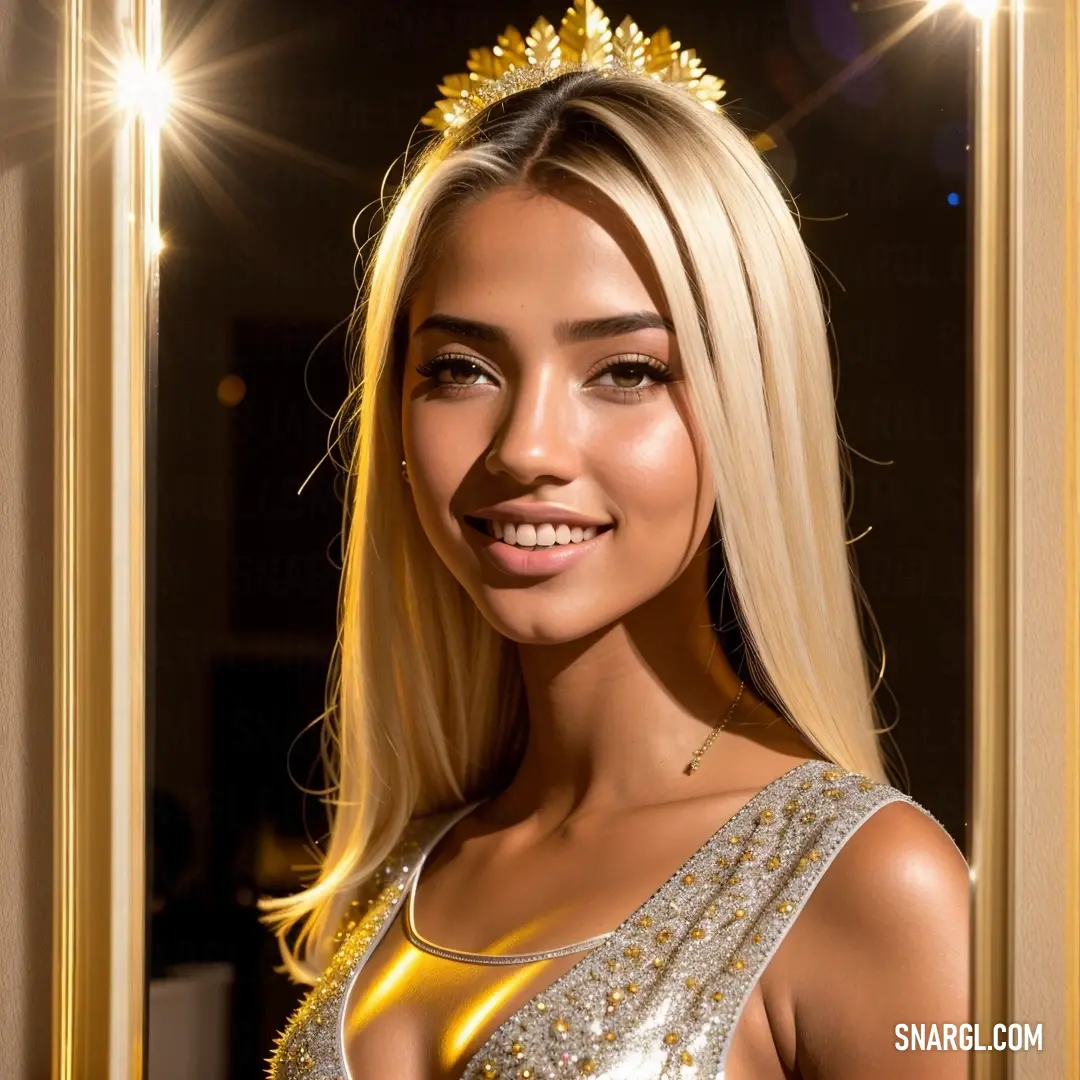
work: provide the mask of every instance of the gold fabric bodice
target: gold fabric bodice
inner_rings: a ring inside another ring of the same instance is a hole
[[[755,983],[838,850],[878,808],[902,800],[931,815],[902,792],[826,762],[810,761],[791,769],[754,796],[609,937],[508,1017],[462,1066],[461,1080],[515,1080],[519,1077],[593,1077],[605,1080],[721,1079],[732,1032]],[[365,1003],[348,1000],[359,971],[398,914],[418,862],[475,803],[456,810],[411,822],[388,861],[356,901],[335,956],[288,1023],[271,1058],[270,1080],[365,1080],[347,1072],[344,1034],[347,1009],[364,1010]]]

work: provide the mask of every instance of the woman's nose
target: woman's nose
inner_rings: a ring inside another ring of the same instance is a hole
[[[507,407],[486,458],[487,469],[494,474],[506,474],[522,484],[533,484],[545,478],[566,482],[576,475],[579,459],[579,434],[571,392],[554,371],[548,370],[522,380],[509,396]]]

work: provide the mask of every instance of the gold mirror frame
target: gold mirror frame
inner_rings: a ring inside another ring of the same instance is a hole
[[[971,788],[972,980],[975,1017],[984,1027],[1001,1020],[1044,1023],[1042,1055],[972,1054],[972,1077],[1080,1077],[1080,397],[1078,302],[1080,298],[1080,25],[1076,0],[1045,0],[1024,10],[1019,1],[983,18],[976,64],[975,149],[972,576],[971,587],[973,743]],[[144,1061],[146,712],[147,468],[156,350],[159,136],[145,116],[125,117],[111,108],[115,87],[103,84],[103,58],[131,57],[151,72],[161,61],[161,0],[64,0],[59,11],[55,409],[55,740],[53,1080],[140,1078]]]

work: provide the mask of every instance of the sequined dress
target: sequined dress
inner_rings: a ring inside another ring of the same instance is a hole
[[[932,816],[901,791],[823,761],[809,761],[787,772],[754,796],[604,941],[504,1021],[466,1062],[459,1080],[497,1080],[592,1077],[607,1080],[722,1080],[726,1055],[737,1021],[762,972],[839,849],[877,809],[901,800]],[[344,1032],[349,992],[360,970],[399,912],[420,860],[475,804],[413,821],[363,897],[353,902],[352,923],[327,968],[291,1018],[270,1059],[270,1080],[361,1080],[346,1069]]]

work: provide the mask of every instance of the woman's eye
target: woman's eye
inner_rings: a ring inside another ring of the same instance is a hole
[[[433,381],[438,385],[464,387],[477,385],[480,379],[490,379],[489,375],[481,365],[464,357],[436,357],[431,361],[416,368],[418,374]]]
[[[653,385],[667,381],[666,372],[653,365],[642,362],[623,362],[612,365],[597,376],[597,382],[601,385],[612,386],[619,389],[634,390],[646,389]]]

